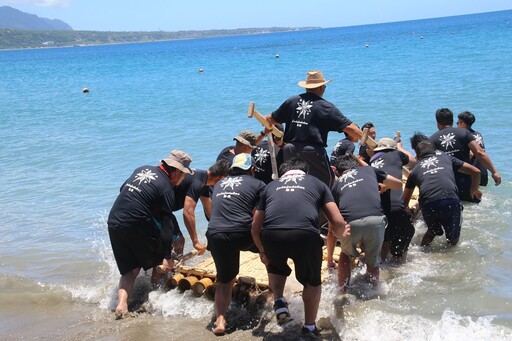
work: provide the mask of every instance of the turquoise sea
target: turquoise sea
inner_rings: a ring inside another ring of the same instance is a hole
[[[512,226],[511,219],[512,169],[509,120],[512,116],[512,10],[483,14],[373,25],[232,37],[139,44],[0,51],[0,236],[0,340],[36,339],[71,340],[210,339],[212,333],[206,329],[213,313],[213,303],[204,298],[194,298],[188,293],[148,291],[144,275],[137,283],[136,293],[149,303],[148,312],[131,319],[113,322],[111,310],[115,305],[118,274],[109,243],[105,220],[121,184],[137,166],[157,163],[173,149],[185,150],[192,156],[194,168],[207,169],[219,153],[241,129],[262,130],[256,120],[247,118],[248,103],[254,101],[259,112],[269,113],[290,96],[301,91],[297,84],[310,69],[321,69],[326,77],[331,79],[324,97],[338,106],[355,123],[375,122],[378,137],[393,137],[399,129],[405,141],[416,129],[429,135],[436,130],[434,112],[440,107],[449,107],[456,113],[469,109],[477,118],[474,128],[483,134],[488,153],[503,178],[503,185],[486,187],[481,205],[466,205],[460,245],[447,249],[439,239],[427,250],[418,245],[426,226],[419,220],[407,264],[401,267],[384,266],[382,287],[375,291],[355,282],[355,293],[341,310],[333,305],[337,290],[334,279],[325,284],[319,315],[335,327],[334,340],[512,340]],[[272,340],[295,339],[303,315],[300,297],[289,298],[295,321],[284,327],[264,320],[223,337],[229,340],[261,339]],[[197,209],[198,225],[203,242],[207,223]],[[237,319],[251,319],[241,307],[232,307]],[[342,136],[330,133],[329,151]],[[297,283],[290,282],[289,294]]]

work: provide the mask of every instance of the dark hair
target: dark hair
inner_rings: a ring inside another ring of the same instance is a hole
[[[224,160],[219,160],[211,166],[208,170],[210,172],[211,176],[217,177],[218,176],[227,176],[229,173],[229,168],[230,166],[228,161]]]
[[[371,122],[367,122],[362,126],[361,130],[365,129],[363,128],[369,128],[367,129],[374,128],[374,124]]]
[[[466,124],[468,128],[472,128],[471,127],[475,121],[476,120],[474,115],[471,112],[467,111],[463,111],[465,112],[461,112],[458,116],[458,119],[462,121]]]
[[[303,158],[299,157],[294,157],[284,162],[283,162],[279,169],[279,176],[280,176],[291,170],[300,170],[306,173],[309,173],[309,166],[308,164]]]
[[[253,167],[249,168],[250,169],[244,170],[243,169],[236,167],[234,167],[229,169],[229,175],[242,175],[244,174],[251,175],[251,170],[252,172]]]
[[[453,113],[450,109],[446,108],[441,108],[436,111],[436,119],[437,123],[445,125],[453,125]]]
[[[419,143],[418,144],[415,149],[416,155],[418,159],[423,159],[425,156],[433,154],[437,151],[435,147],[431,142],[427,141],[423,141]]]
[[[354,169],[358,167],[358,163],[354,158],[352,155],[343,155],[339,157],[338,157],[334,163],[334,165],[338,172],[340,174],[349,169]]]
[[[422,133],[418,131],[414,133],[414,135],[410,138],[411,148],[414,150],[416,150],[417,145],[421,142],[429,140],[427,136]]]

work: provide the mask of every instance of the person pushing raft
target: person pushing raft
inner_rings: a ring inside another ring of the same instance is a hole
[[[258,251],[254,244],[251,234],[252,212],[265,186],[263,182],[253,177],[253,164],[251,154],[247,153],[240,153],[235,156],[228,176],[216,184],[213,191],[212,206],[212,214],[206,234],[208,241],[208,249],[211,253],[214,260],[217,273],[217,287],[215,293],[215,315],[216,319],[213,331],[216,335],[224,334],[227,326],[226,315],[232,296],[232,290],[240,265],[240,251]]]
[[[117,319],[122,318],[128,313],[128,300],[136,278],[142,267],[145,271],[153,267],[152,283],[156,284],[160,278],[155,267],[161,264],[165,270],[173,269],[172,250],[172,243],[174,239],[174,226],[172,220],[172,211],[174,203],[174,187],[182,182],[186,174],[193,173],[189,167],[192,161],[187,153],[174,149],[167,158],[162,159],[160,166],[144,166],[137,168],[121,187],[120,193],[114,203],[107,220],[109,236],[117,265],[121,274],[118,291],[118,303],[115,309],[115,315]]]

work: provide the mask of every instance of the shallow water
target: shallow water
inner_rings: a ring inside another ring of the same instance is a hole
[[[400,129],[405,141],[416,129],[430,135],[435,129],[434,111],[444,105],[456,112],[472,110],[478,119],[474,127],[484,134],[488,153],[503,177],[503,185],[485,187],[482,204],[465,206],[461,243],[449,249],[439,237],[429,249],[417,246],[426,227],[419,221],[407,264],[398,268],[384,265],[380,289],[369,289],[360,278],[363,270],[357,268],[352,289],[341,304],[334,278],[325,284],[319,315],[326,326],[333,326],[332,340],[449,340],[453,339],[502,340],[512,339],[511,211],[512,165],[509,146],[502,139],[508,135],[507,120],[512,103],[512,69],[508,66],[512,49],[512,10],[490,14],[334,29],[160,43],[0,52],[0,168],[3,179],[0,183],[0,235],[0,339],[123,340],[163,338],[175,340],[214,339],[208,328],[213,312],[213,302],[177,292],[150,291],[147,277],[140,275],[132,306],[145,308],[146,312],[122,321],[112,321],[119,275],[110,249],[105,220],[122,183],[137,166],[157,163],[173,149],[183,149],[193,157],[193,166],[206,170],[214,161],[219,151],[242,129],[262,130],[256,121],[245,117],[249,100],[263,113],[270,112],[289,96],[301,90],[296,85],[308,69],[320,68],[332,80],[325,95],[358,125],[371,120],[377,125],[377,137],[392,136]],[[290,293],[299,287],[291,278],[288,289],[294,321],[282,328],[274,323],[270,304],[254,313],[233,305],[230,318],[239,322],[236,330],[223,339],[297,339],[302,319],[302,301]],[[197,209],[198,226],[203,242],[207,224]],[[329,138],[329,151],[341,136],[333,132]],[[81,93],[83,86],[91,89],[89,94]]]

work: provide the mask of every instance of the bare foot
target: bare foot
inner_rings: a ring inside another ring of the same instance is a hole
[[[226,320],[221,316],[218,317],[213,329],[212,330],[213,333],[218,336],[221,336],[225,334],[226,326]]]
[[[128,307],[125,305],[120,304],[120,305],[117,306],[115,312],[115,319],[118,320],[127,317],[128,313]]]

